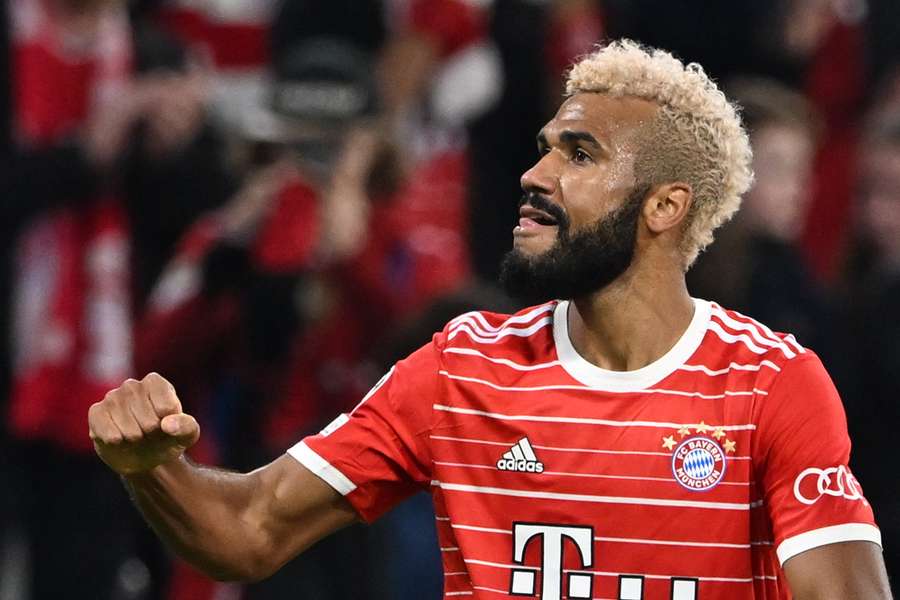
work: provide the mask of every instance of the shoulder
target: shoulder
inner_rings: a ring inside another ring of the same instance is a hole
[[[531,338],[545,334],[552,335],[552,326],[554,311],[558,303],[555,301],[526,308],[512,314],[507,314],[484,311],[473,311],[462,314],[449,321],[442,331],[435,335],[434,343],[443,350],[450,348],[476,348],[486,346],[508,345],[523,342],[527,343]]]
[[[764,438],[791,437],[802,424],[815,424],[824,431],[845,426],[845,419],[839,395],[821,360],[814,351],[801,345],[791,333],[776,332],[764,324],[737,311],[729,310],[711,302],[707,333],[703,345],[707,352],[717,360],[706,360],[721,369],[728,368],[747,372],[754,380],[753,388],[757,398],[751,410]]]
[[[799,358],[809,359],[815,356],[813,352],[802,346],[792,333],[776,332],[760,321],[734,310],[727,309],[714,302],[708,302],[709,317],[707,327],[708,331],[702,349],[707,353],[718,357],[719,361],[724,363],[755,364],[769,367],[776,372],[793,360]]]

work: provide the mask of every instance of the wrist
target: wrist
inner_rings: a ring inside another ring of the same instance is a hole
[[[134,484],[139,485],[160,480],[187,466],[187,463],[183,453],[178,457],[145,470],[136,471],[131,473],[120,473],[121,479],[127,484]]]

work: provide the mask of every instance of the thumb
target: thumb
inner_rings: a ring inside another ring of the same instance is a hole
[[[185,448],[192,446],[198,439],[200,435],[200,428],[198,423],[192,416],[185,413],[179,413],[164,417],[160,424],[162,431],[168,435],[176,439],[179,444]]]

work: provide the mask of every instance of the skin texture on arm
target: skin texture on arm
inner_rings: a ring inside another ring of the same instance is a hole
[[[247,474],[234,473],[195,465],[183,457],[146,473],[124,478],[133,500],[156,533],[180,556],[205,573],[219,580],[253,581],[268,577],[289,560],[324,537],[356,520],[356,514],[347,502],[328,485],[286,454],[266,466]]]
[[[784,568],[793,596],[795,600],[891,600],[892,597],[880,548],[874,543],[862,541],[829,544],[812,549],[792,557],[785,562]]]
[[[122,475],[136,504],[150,525],[175,552],[196,567],[216,579],[249,581],[266,578],[290,559],[330,533],[355,521],[358,517],[347,501],[328,485],[292,458],[286,455],[249,474],[234,473],[193,465],[182,454],[199,439],[199,427],[193,417],[184,413],[171,385],[159,375],[150,374],[141,381],[129,380],[91,407],[89,415],[90,432],[98,454],[113,470]]]

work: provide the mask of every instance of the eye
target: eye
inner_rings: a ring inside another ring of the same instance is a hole
[[[572,158],[575,162],[581,163],[588,162],[592,162],[592,157],[586,152],[580,148],[576,148],[573,153]]]

